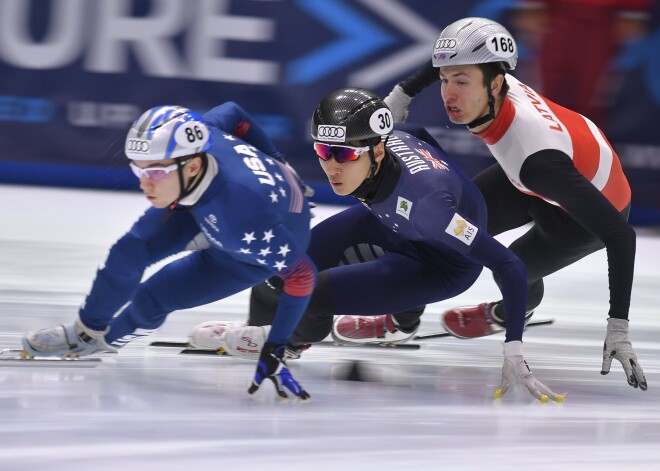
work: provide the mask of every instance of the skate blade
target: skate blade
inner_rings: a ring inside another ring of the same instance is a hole
[[[447,337],[453,337],[463,339],[471,339],[469,338],[456,336],[446,331],[428,334],[418,335],[412,338],[415,340],[421,340],[438,338]],[[538,320],[532,320],[527,322],[524,328],[525,332],[529,327],[533,327],[546,325],[550,325],[554,323],[554,319],[540,319]],[[470,337],[473,338],[482,338],[480,337]]]
[[[371,348],[391,348],[398,349],[417,350],[421,348],[420,344],[399,342],[371,342],[365,343],[351,342],[338,339],[334,339],[329,341],[323,341],[312,344],[314,345],[327,346],[348,347]]]
[[[0,366],[13,366],[52,367],[94,368],[103,361],[99,358],[71,358],[49,357],[31,357],[25,350],[19,349],[4,349],[0,351]]]
[[[223,348],[216,349],[218,350],[208,349],[187,348],[180,351],[179,354],[188,355],[205,355],[218,356],[222,356],[231,357]]]

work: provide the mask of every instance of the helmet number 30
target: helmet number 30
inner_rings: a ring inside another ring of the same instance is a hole
[[[369,124],[371,128],[376,134],[383,135],[389,134],[393,127],[393,118],[391,113],[389,109],[385,108],[380,108],[375,112],[371,115]]]
[[[204,145],[208,140],[208,131],[206,127],[197,123],[189,122],[191,123],[185,123],[178,128],[175,133],[175,141],[179,146],[192,148],[193,147],[199,147]]]
[[[515,43],[511,37],[505,34],[497,34],[492,36],[486,43],[488,50],[493,54],[498,57],[504,58],[508,58],[512,56],[516,53],[516,48]]]

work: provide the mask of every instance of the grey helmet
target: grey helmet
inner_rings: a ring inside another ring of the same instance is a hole
[[[322,99],[314,111],[311,128],[311,135],[314,140],[331,143],[344,143],[354,141],[368,141],[373,144],[379,142],[383,137],[392,134],[394,123],[391,112],[382,99],[371,91],[365,89],[352,87],[335,90]]]
[[[200,115],[186,108],[168,105],[156,107],[146,111],[133,123],[127,135],[125,143],[125,155],[132,160],[154,160],[171,159],[206,152],[211,148],[212,140],[210,132]]]
[[[516,66],[518,57],[518,49],[514,39],[507,29],[500,24],[490,19],[475,17],[461,19],[445,27],[438,37],[434,45],[432,60],[434,67],[439,67],[500,62],[504,64],[507,70],[514,70]]]

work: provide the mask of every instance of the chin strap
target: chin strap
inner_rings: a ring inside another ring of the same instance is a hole
[[[370,171],[369,175],[365,181],[368,183],[372,183],[376,173],[378,166],[375,157],[374,146],[382,142],[386,148],[390,135],[387,135],[384,140],[382,138],[374,144],[370,143],[369,146],[369,154],[371,163],[370,167]]]
[[[200,174],[195,177],[190,178],[187,184],[185,184],[183,174],[183,160],[177,158],[177,172],[180,188],[181,190],[179,195],[168,207],[168,213],[163,218],[162,223],[168,220],[172,213],[176,208],[180,200],[190,194],[198,186],[206,172],[208,165],[208,158],[206,153],[199,154],[202,161],[202,166]]]
[[[377,163],[375,159],[375,156],[374,149],[373,145],[369,145],[369,155],[371,163],[370,167],[370,171],[369,175],[366,180],[367,183],[372,183],[377,169]]]
[[[369,152],[371,160],[370,172],[369,175],[350,195],[367,204],[375,197],[379,189],[383,186],[384,177],[387,172],[388,167],[395,165],[394,160],[388,153],[387,148],[385,150],[385,155],[378,170],[379,166],[375,159],[375,155],[372,144],[370,146]],[[383,143],[387,144],[387,138]]]
[[[375,157],[374,147],[373,144],[369,143],[369,156],[371,161],[369,175],[365,179],[350,195],[355,197],[359,200],[363,202],[367,202],[366,195],[368,194],[373,190],[374,182],[375,177],[378,166]]]
[[[469,129],[473,129],[482,125],[490,121],[495,119],[495,99],[491,91],[490,80],[487,85],[487,90],[489,102],[489,111],[487,114],[468,123],[467,126]]]

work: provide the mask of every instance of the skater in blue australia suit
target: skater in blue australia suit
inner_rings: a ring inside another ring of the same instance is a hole
[[[399,341],[408,335],[403,330],[412,331],[416,326],[405,326],[406,313],[421,306],[451,298],[467,290],[476,280],[485,266],[498,275],[507,312],[513,313],[507,323],[501,384],[495,395],[503,394],[512,383],[521,382],[539,400],[564,400],[535,378],[523,358],[522,341],[527,296],[525,267],[515,255],[486,232],[487,212],[483,196],[424,129],[411,127],[394,130],[391,112],[378,96],[364,89],[346,88],[330,93],[320,102],[313,115],[312,135],[318,160],[336,194],[355,196],[361,203],[330,217],[313,228],[308,254],[319,270],[319,279],[306,312],[290,340],[290,349],[322,340],[332,332],[339,341],[354,342],[366,330],[369,337],[379,337],[384,342]],[[256,330],[273,318],[280,288],[274,280],[252,289],[249,326],[227,331],[224,336],[225,345],[231,352],[245,335],[234,335]],[[356,255],[364,247],[377,247],[381,255],[359,263],[341,264],[349,248]],[[205,337],[202,324],[191,336]],[[399,313],[395,316],[378,315],[384,313]]]
[[[58,356],[87,355],[96,351],[116,351],[131,341],[154,332],[172,311],[190,308],[222,299],[276,276],[283,281],[283,294],[279,300],[272,329],[262,349],[250,393],[255,392],[265,378],[272,380],[280,397],[292,394],[302,399],[310,397],[291,375],[282,359],[286,343],[306,308],[316,282],[317,270],[306,254],[310,236],[310,213],[301,182],[258,125],[236,104],[228,101],[201,116],[185,108],[167,105],[150,109],[134,122],[126,137],[125,152],[151,206],[112,247],[106,261],[98,271],[91,290],[79,311],[79,317],[72,324],[29,332],[23,338],[23,348],[32,356]],[[140,282],[147,267],[170,256],[191,249],[190,253],[165,265],[145,281]]]

